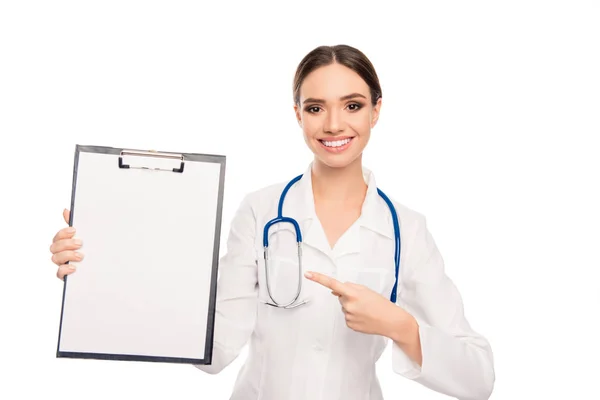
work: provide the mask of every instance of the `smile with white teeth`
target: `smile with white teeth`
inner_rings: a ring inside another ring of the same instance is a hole
[[[348,139],[334,141],[330,141],[320,140],[325,146],[330,147],[340,147],[348,143],[349,143],[352,138],[346,138]]]

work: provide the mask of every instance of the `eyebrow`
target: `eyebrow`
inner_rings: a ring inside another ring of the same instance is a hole
[[[343,101],[358,97],[360,97],[365,99],[367,98],[363,95],[359,93],[353,93],[340,97],[340,101]],[[307,102],[316,103],[325,103],[325,100],[321,99],[313,98],[306,98],[303,103],[309,103]]]

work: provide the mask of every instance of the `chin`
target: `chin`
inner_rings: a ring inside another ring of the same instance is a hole
[[[341,155],[317,154],[315,152],[315,157],[318,162],[330,168],[337,169],[342,169],[347,167],[351,165],[360,160],[360,154],[356,154],[352,155],[348,154]]]

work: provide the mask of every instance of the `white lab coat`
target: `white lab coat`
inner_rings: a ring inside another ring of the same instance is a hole
[[[266,223],[277,215],[277,205],[286,181],[251,193],[244,199],[231,224],[227,252],[220,261],[212,365],[195,365],[207,373],[217,373],[232,362],[249,339],[248,357],[238,375],[230,400],[318,400],[322,399],[379,400],[383,398],[376,372],[375,364],[388,343],[392,342],[392,369],[398,374],[437,391],[462,400],[483,400],[489,398],[495,381],[492,350],[487,340],[471,328],[464,315],[462,299],[454,284],[445,273],[443,260],[426,225],[424,216],[392,200],[397,211],[401,234],[401,257],[397,304],[415,317],[418,322],[423,357],[421,368],[410,360],[396,344],[384,337],[356,332],[347,327],[339,301],[330,290],[303,277],[301,299],[309,299],[308,303],[294,309],[281,309],[266,305],[261,301],[269,299],[266,288],[263,252],[263,229]],[[283,215],[297,219],[303,234],[303,271],[314,270],[341,280],[365,285],[389,298],[395,280],[394,233],[389,208],[377,192],[373,174],[365,168],[363,172],[368,189],[360,217],[331,249],[315,212],[309,166],[302,177],[289,191],[284,202]],[[296,294],[298,278],[295,233],[291,224],[281,223],[272,227],[269,233],[269,277],[273,295],[280,304]]]

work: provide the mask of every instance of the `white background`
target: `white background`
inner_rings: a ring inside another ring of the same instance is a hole
[[[598,386],[600,278],[599,236],[600,40],[600,4],[596,1],[425,1],[397,4],[393,2],[266,2],[210,3],[171,1],[18,1],[0,2],[0,98],[2,237],[1,313],[2,375],[0,398],[21,399],[48,396],[65,399],[146,398],[227,399],[247,350],[220,375],[211,376],[187,365],[55,359],[63,284],[56,277],[48,248],[55,231],[65,226],[60,212],[69,205],[75,144],[222,154],[228,156],[223,221],[223,245],[232,216],[244,194],[268,184],[286,180],[303,171],[311,159],[293,114],[291,85],[295,68],[304,55],[318,45],[346,43],[363,50],[375,65],[383,86],[383,112],[364,156],[364,164],[375,172],[379,186],[391,197],[424,214],[446,262],[447,271],[463,295],[467,317],[474,328],[489,338],[494,350],[497,379],[493,399],[600,398]],[[439,399],[446,398],[392,373],[389,347],[377,367],[386,399]]]

